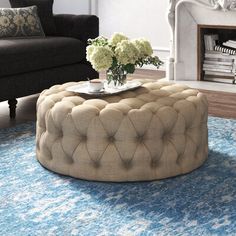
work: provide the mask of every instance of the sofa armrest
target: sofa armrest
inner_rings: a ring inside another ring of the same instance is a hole
[[[79,15],[61,14],[57,14],[59,15],[54,15],[54,19],[56,27],[56,31],[57,31],[56,35],[59,36],[71,37],[79,39],[86,43],[89,38],[95,38],[98,36],[99,32],[99,20],[97,16],[93,15]]]

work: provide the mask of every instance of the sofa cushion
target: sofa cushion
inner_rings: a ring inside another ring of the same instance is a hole
[[[11,7],[15,8],[26,7],[34,5],[36,5],[38,9],[38,14],[44,31],[46,35],[55,35],[56,33],[56,28],[54,23],[53,14],[53,4],[54,0],[10,0]]]
[[[45,38],[5,39],[0,39],[0,77],[21,73],[33,71],[66,65],[77,63],[85,59],[85,44],[79,40],[73,38],[65,37],[45,37]]]
[[[44,36],[44,33],[37,12],[37,7],[35,6],[30,6],[32,7],[20,8],[0,8],[0,38],[7,37],[11,37],[40,36]]]

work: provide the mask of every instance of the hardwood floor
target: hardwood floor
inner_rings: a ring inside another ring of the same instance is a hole
[[[20,123],[24,123],[28,121],[36,121],[36,102],[39,95],[30,96],[18,99],[16,119],[11,121],[9,118],[9,111],[7,102],[0,102],[0,128],[5,128],[13,126]],[[236,94],[227,93],[221,92],[216,92],[200,90],[207,95],[209,103],[209,114],[216,116],[228,118],[236,118]],[[140,70],[136,70],[136,73],[132,75],[129,75],[129,77],[136,78],[144,78],[159,79],[165,77],[165,72],[161,71],[145,70],[138,69]],[[105,78],[105,74],[100,74],[101,78]]]
[[[16,99],[18,100],[16,114],[16,118],[15,120],[11,120],[9,117],[9,113],[8,102],[1,102],[0,105],[0,128],[5,128],[13,126],[20,123],[24,123],[28,121],[35,121],[36,119],[36,103],[38,96],[39,95],[33,95],[27,97]]]
[[[156,79],[160,79],[165,77],[165,71],[149,70],[140,69],[136,69],[134,74],[129,74],[128,77],[135,78],[139,78]],[[104,79],[105,77],[105,73],[101,73],[100,76],[100,78]]]
[[[236,119],[236,94],[233,93],[219,92],[204,90],[199,90],[202,92],[207,96],[209,104],[209,114],[215,116],[226,118],[232,118]],[[236,85],[231,85],[234,86]]]

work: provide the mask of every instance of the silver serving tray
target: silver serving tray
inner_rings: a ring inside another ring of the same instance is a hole
[[[76,85],[71,86],[65,89],[67,90],[67,91],[79,94],[83,94],[97,97],[98,96],[104,96],[118,94],[122,92],[132,90],[141,86],[142,84],[141,82],[137,81],[127,81],[127,83],[126,84],[119,87],[112,87],[107,84],[107,82],[104,83],[104,88],[103,90],[94,92],[95,91],[89,91],[89,83],[88,81],[86,82],[80,83]]]

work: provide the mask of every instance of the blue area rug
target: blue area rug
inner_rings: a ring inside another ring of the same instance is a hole
[[[55,174],[45,169],[37,162],[35,154],[35,123],[29,123],[9,129],[0,129],[0,136],[0,235],[31,235],[66,235],[105,235],[125,235],[161,235],[190,236],[221,235],[236,235],[236,121],[209,117],[209,145],[210,149],[209,158],[201,168],[187,175],[159,181],[136,183],[104,183],[83,181]]]

